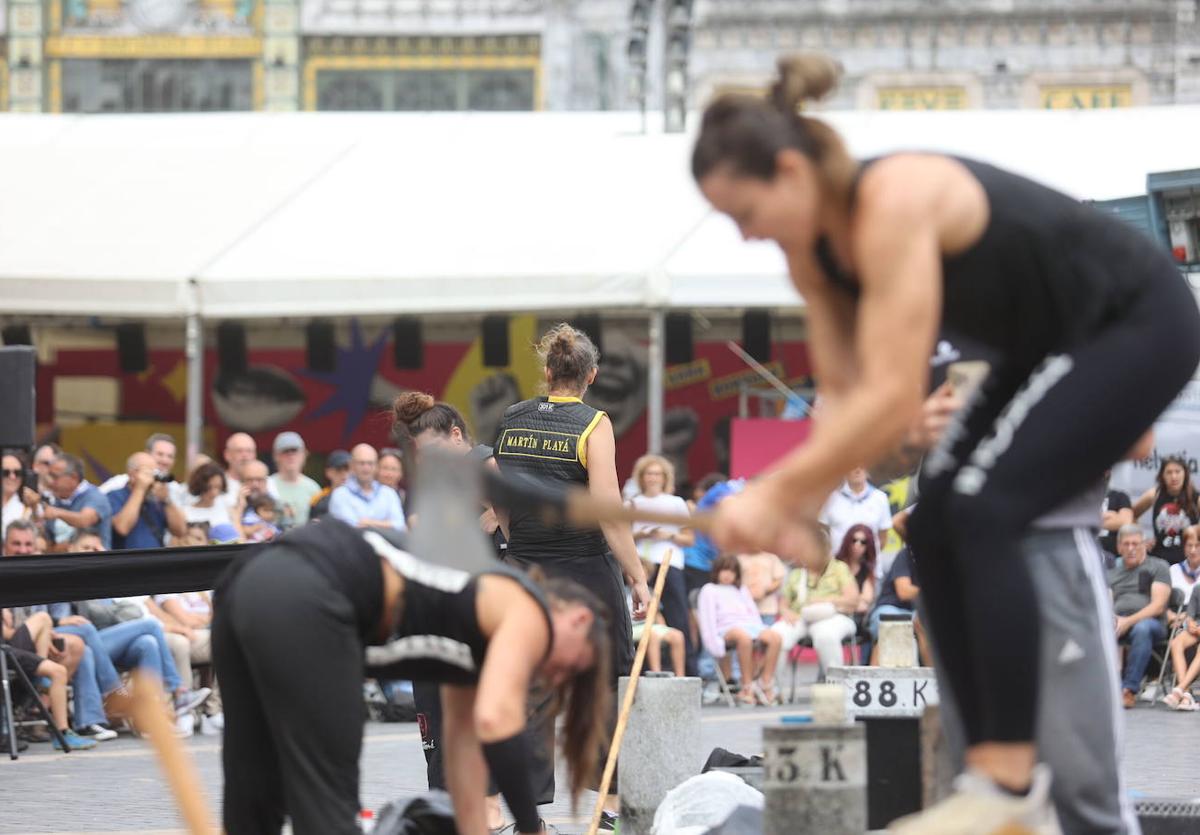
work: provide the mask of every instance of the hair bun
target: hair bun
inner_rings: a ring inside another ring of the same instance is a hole
[[[414,390],[401,393],[394,399],[393,410],[395,420],[406,424],[416,419],[436,405],[436,399],[430,394]]]
[[[841,74],[841,65],[828,56],[814,53],[802,53],[781,57],[777,62],[778,77],[770,88],[769,97],[776,108],[786,113],[795,113],[805,101],[818,101],[834,89]]]

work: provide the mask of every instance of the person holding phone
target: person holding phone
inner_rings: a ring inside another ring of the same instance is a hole
[[[721,95],[705,111],[692,158],[693,176],[710,203],[733,220],[745,237],[774,240],[784,252],[793,282],[806,302],[810,355],[822,405],[808,440],[759,479],[718,507],[712,536],[726,550],[766,549],[800,561],[813,558],[812,520],[846,471],[860,462],[869,468],[902,442],[918,419],[928,385],[928,364],[940,332],[976,339],[996,352],[987,376],[921,463],[921,499],[909,525],[909,543],[921,577],[925,620],[967,729],[966,771],[947,800],[891,827],[896,833],[992,833],[1018,827],[1044,834],[1060,832],[1050,795],[1051,770],[1040,762],[1035,733],[1041,678],[1030,662],[1041,650],[1038,590],[1021,555],[1020,541],[1038,516],[1083,492],[1149,428],[1200,365],[1200,310],[1167,252],[1123,223],[1052,189],[987,164],[937,153],[899,153],[859,162],[828,124],[799,112],[802,102],[822,98],[836,85],[839,67],[823,55],[785,58],[767,97]],[[1138,396],[1111,410],[1112,391],[1137,390]],[[1102,412],[1105,419],[1079,421],[1078,415]]]

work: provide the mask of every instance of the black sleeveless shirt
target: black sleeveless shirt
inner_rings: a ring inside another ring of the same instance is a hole
[[[505,412],[494,451],[495,458],[501,470],[515,472],[533,478],[569,485],[587,486],[588,482],[587,463],[587,440],[605,413],[585,404],[578,398],[542,396],[513,405]],[[513,509],[510,515],[507,553],[514,557],[533,561],[563,559],[607,553],[607,544],[601,531],[579,529],[561,525],[547,526],[535,509]]]
[[[954,157],[975,177],[987,194],[989,221],[979,240],[962,253],[943,257],[943,334],[970,337],[998,349],[1016,368],[1034,367],[1047,353],[1074,348],[1101,327],[1118,319],[1140,290],[1148,270],[1169,270],[1178,277],[1178,269],[1157,245],[1135,229],[1072,198],[1020,176],[980,162]],[[830,283],[857,297],[861,289],[856,279],[836,263],[827,240],[821,236],[813,253]],[[858,177],[876,160],[863,161]]]
[[[1155,544],[1152,553],[1172,565],[1183,561],[1185,557],[1183,546],[1184,533],[1186,529],[1200,521],[1197,507],[1187,507],[1183,496],[1172,497],[1160,489],[1156,490],[1151,519],[1154,531]]]

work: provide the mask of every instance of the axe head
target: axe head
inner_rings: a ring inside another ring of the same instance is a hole
[[[474,574],[495,568],[496,558],[493,548],[480,527],[479,517],[483,510],[481,472],[480,464],[462,455],[431,449],[423,452],[415,481],[415,512],[419,518],[410,538],[412,552],[428,561]]]

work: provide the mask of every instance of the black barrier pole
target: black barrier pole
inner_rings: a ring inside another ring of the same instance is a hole
[[[188,592],[212,589],[222,572],[239,556],[258,545],[205,546],[5,557],[0,558],[0,608],[111,597]]]

